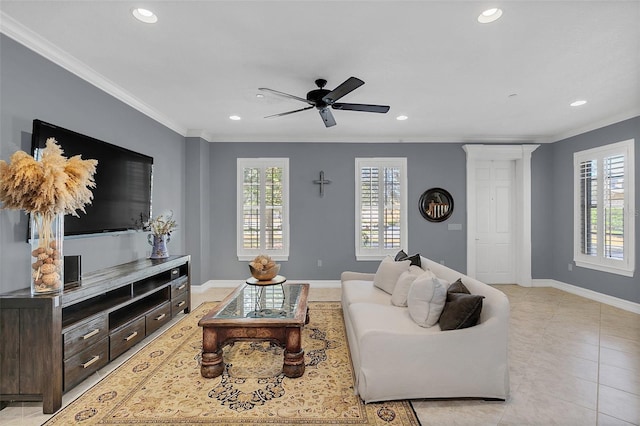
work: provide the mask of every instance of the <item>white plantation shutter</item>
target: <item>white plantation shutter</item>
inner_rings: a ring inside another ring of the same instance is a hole
[[[632,276],[635,264],[635,247],[634,175],[633,158],[634,141],[630,140],[590,150],[574,153],[574,169],[576,173],[575,207],[576,217],[574,260],[578,266]]]
[[[604,256],[608,258],[624,260],[624,202],[625,198],[624,177],[624,166],[625,160],[624,155],[617,155],[604,158],[603,176],[604,180],[603,197],[603,210],[604,228],[603,232],[604,242]]]
[[[360,260],[369,260],[380,259],[388,254],[396,254],[402,247],[406,248],[407,232],[406,209],[406,158],[356,158],[356,257]]]
[[[237,240],[237,253],[239,260],[250,260],[259,254],[266,254],[277,260],[287,260],[289,252],[288,217],[288,158],[259,158],[253,159],[239,158],[237,162],[238,206]]]

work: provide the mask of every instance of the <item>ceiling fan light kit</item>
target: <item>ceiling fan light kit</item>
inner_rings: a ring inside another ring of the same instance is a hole
[[[318,88],[307,92],[306,99],[300,97],[279,91],[267,88],[258,88],[260,90],[272,93],[276,95],[285,97],[307,103],[308,107],[282,113],[267,116],[264,118],[270,118],[283,116],[299,112],[313,108],[317,109],[326,127],[331,127],[337,124],[330,109],[381,113],[385,113],[389,111],[390,107],[386,105],[356,104],[354,103],[341,103],[335,102],[364,84],[365,82],[355,77],[350,77],[333,90],[324,89],[327,82],[325,79],[318,79],[314,81]]]

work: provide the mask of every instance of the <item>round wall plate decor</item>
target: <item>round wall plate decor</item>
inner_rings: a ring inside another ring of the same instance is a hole
[[[444,221],[450,217],[453,211],[454,203],[451,194],[447,191],[441,188],[432,188],[425,191],[420,197],[418,205],[421,215],[427,220],[433,222],[440,222]]]

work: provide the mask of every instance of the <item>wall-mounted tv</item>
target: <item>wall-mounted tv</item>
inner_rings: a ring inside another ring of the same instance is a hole
[[[86,214],[80,212],[78,217],[66,214],[64,228],[65,236],[72,236],[118,232],[141,228],[141,221],[146,221],[151,215],[152,174],[153,158],[37,119],[33,121],[32,144],[32,154],[34,158],[39,159],[47,139],[53,137],[64,152],[65,158],[80,154],[83,159],[97,159],[98,164],[94,178],[96,186],[93,190],[93,202],[85,208]]]

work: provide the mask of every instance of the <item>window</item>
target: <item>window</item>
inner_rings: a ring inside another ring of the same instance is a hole
[[[635,253],[634,172],[634,139],[574,153],[575,204],[574,211],[574,260],[577,266],[629,276],[633,276],[635,261]]]
[[[406,158],[356,158],[356,259],[361,260],[379,260],[388,254],[395,255],[399,250],[407,247],[407,223],[406,202],[407,198],[406,167]]]
[[[237,254],[239,260],[250,260],[259,254],[265,254],[270,256],[275,260],[288,260],[289,250],[288,169],[288,158],[238,158],[237,163]]]

